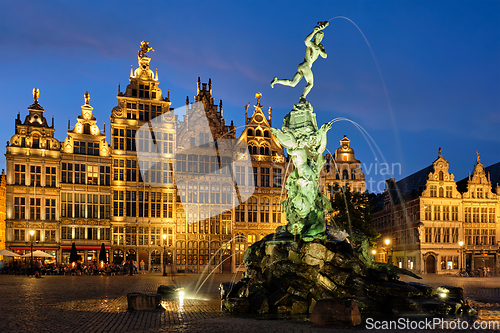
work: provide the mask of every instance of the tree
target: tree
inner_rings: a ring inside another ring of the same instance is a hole
[[[335,185],[332,190],[331,200],[332,210],[330,214],[330,224],[343,228],[351,234],[351,230],[358,232],[366,236],[369,242],[372,243],[381,235],[371,226],[372,217],[371,212],[372,209],[369,203],[369,195],[367,191],[363,193],[351,190],[349,185],[342,187]]]

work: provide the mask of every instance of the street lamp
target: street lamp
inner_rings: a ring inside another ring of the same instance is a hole
[[[163,276],[167,276],[166,269],[165,257],[166,245],[166,241],[167,235],[165,234],[163,234],[163,252]]]
[[[371,252],[374,259],[375,261],[375,256],[377,251],[376,251],[374,248]]]
[[[33,274],[33,237],[35,232],[34,230],[30,230],[29,232],[31,237],[30,236],[31,242],[31,261],[30,265],[31,269],[31,274]]]
[[[386,245],[386,249],[387,263],[389,263],[388,249],[389,243],[390,245],[390,241],[389,239],[385,239],[385,241],[384,241]]]
[[[463,264],[462,265],[463,259],[463,251],[462,253],[464,243],[463,241],[459,241],[460,251],[460,272],[462,272]]]

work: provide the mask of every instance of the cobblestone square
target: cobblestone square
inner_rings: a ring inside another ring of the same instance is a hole
[[[241,279],[241,275],[219,274],[209,277],[197,295],[195,292],[198,282],[203,282],[206,277],[199,274],[181,274],[165,277],[157,274],[131,276],[45,276],[39,279],[20,276],[0,275],[0,332],[219,332],[320,332],[367,331],[364,321],[360,327],[352,328],[314,328],[308,321],[290,320],[275,320],[229,316],[221,312],[218,291],[218,283]],[[445,285],[459,286],[463,288],[465,297],[479,312],[479,321],[500,320],[500,278],[468,278],[426,275],[421,282],[434,286]],[[186,294],[182,301],[163,301],[165,309],[151,312],[127,312],[127,292],[156,292],[157,287],[163,284],[171,284],[184,287]]]

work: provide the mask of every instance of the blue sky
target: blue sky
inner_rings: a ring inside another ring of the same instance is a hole
[[[500,160],[500,1],[178,1],[36,2],[0,0],[0,110],[2,118],[0,141],[5,143],[14,133],[14,121],[19,111],[23,120],[32,101],[31,89],[40,88],[40,102],[48,119],[55,115],[56,139],[65,140],[68,116],[73,124],[80,113],[84,92],[89,90],[94,113],[100,126],[105,122],[108,129],[111,110],[115,105],[118,82],[125,89],[132,63],[137,68],[137,52],[142,40],[149,41],[155,52],[150,53],[152,69],[158,68],[160,85],[165,94],[169,88],[173,108],[184,105],[187,95],[193,100],[198,75],[204,83],[212,79],[214,101],[223,100],[225,118],[241,126],[244,122],[244,104],[255,102],[254,94],[261,91],[264,108],[273,107],[273,126],[281,128],[281,119],[297,101],[305,84],[302,80],[296,88],[280,86],[271,89],[269,83],[273,77],[291,78],[304,55],[305,48],[303,40],[318,22],[342,15],[355,22],[364,33],[374,52],[375,61],[363,37],[352,23],[344,19],[333,19],[322,42],[328,54],[328,59],[318,59],[314,65],[315,85],[308,98],[314,107],[320,124],[341,116],[360,124],[373,138],[383,155],[374,156],[367,142],[355,126],[346,121],[336,122],[330,131],[328,148],[333,152],[344,134],[350,138],[357,157],[364,163],[367,178],[378,182],[392,176],[375,174],[374,163],[401,164],[393,177],[400,179],[431,164],[441,147],[457,180],[464,178],[473,167],[478,150],[484,165],[490,165]],[[5,157],[1,154],[0,168],[5,168]]]

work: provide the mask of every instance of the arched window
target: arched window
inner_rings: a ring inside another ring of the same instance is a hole
[[[268,147],[265,147],[265,155],[269,155],[270,152]]]
[[[344,180],[348,180],[349,178],[349,174],[347,170],[343,170],[343,178]]]
[[[266,130],[264,132],[264,137],[269,137],[269,132],[270,131]]]
[[[356,174],[355,170],[351,170],[351,179],[354,180],[356,179]]]
[[[336,169],[336,180],[340,180],[340,177],[338,172]]]
[[[439,190],[439,197],[444,197],[444,192],[443,187],[440,187]]]
[[[260,136],[258,137],[262,136],[261,130],[257,129],[256,132],[256,136]]]
[[[439,176],[439,181],[443,181],[444,177],[443,176],[443,171],[439,171],[438,178]]]
[[[40,136],[38,134],[34,134],[33,137],[32,148],[40,148]]]
[[[250,147],[252,148],[252,154],[255,154],[256,156],[257,152],[257,147],[255,146]]]
[[[253,136],[253,130],[249,128],[247,131],[247,136]]]
[[[265,148],[264,147],[260,147],[260,155],[265,155]]]

